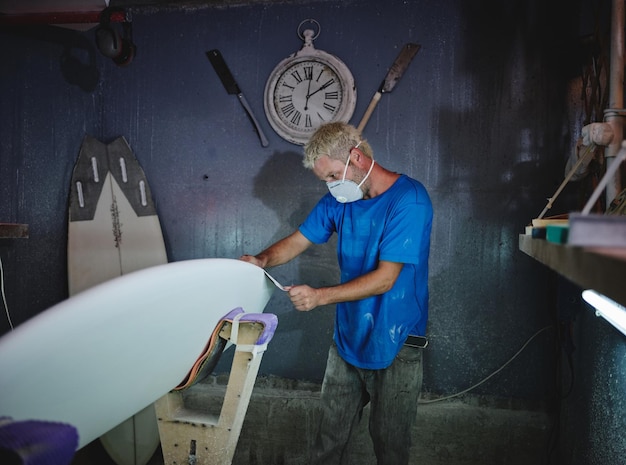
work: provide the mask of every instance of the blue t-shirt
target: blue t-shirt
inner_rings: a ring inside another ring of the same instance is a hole
[[[364,369],[381,369],[390,365],[409,334],[425,335],[428,313],[428,262],[433,211],[430,198],[424,186],[420,182],[402,174],[389,189],[376,197],[343,204],[336,201],[329,192],[321,199],[298,229],[311,242],[319,244],[327,242],[334,232],[338,233],[337,252],[342,284],[376,269],[380,260],[405,264],[393,287],[386,293],[356,301],[338,303],[336,307],[334,338],[340,355],[350,364]]]

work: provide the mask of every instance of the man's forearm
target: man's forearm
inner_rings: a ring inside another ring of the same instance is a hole
[[[290,235],[280,240],[253,257],[255,263],[259,266],[264,268],[277,266],[288,262],[300,254],[310,246],[311,242],[306,239],[298,230]]]
[[[381,262],[378,269],[340,285],[332,287],[321,288],[325,305],[346,301],[360,300],[369,297],[382,294],[390,290],[393,286],[403,266],[401,263],[385,262]]]

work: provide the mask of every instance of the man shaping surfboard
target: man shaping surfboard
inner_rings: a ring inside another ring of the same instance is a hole
[[[344,123],[330,123],[320,127],[305,145],[303,162],[329,189],[296,231],[254,256],[244,254],[240,259],[265,268],[280,265],[292,260],[314,244],[326,243],[333,233],[338,234],[337,251],[342,281],[334,286],[314,288],[304,284],[286,287],[296,310],[309,311],[321,305],[336,304],[335,329],[321,392],[322,413],[318,433],[310,452],[310,464],[340,464],[353,424],[357,421],[364,406],[371,401],[370,429],[378,464],[407,465],[409,460],[410,436],[422,382],[422,350],[428,315],[428,262],[433,211],[428,193],[422,183],[405,175],[392,172],[375,163],[371,147],[356,128]]]

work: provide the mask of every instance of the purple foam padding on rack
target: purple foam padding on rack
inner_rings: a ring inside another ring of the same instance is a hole
[[[71,463],[78,445],[78,434],[76,428],[69,424],[53,422],[32,420],[15,421],[7,417],[0,417],[0,462],[4,464],[43,465],[65,465]]]
[[[244,310],[240,307],[236,307],[225,315],[222,319],[223,320],[231,321],[239,314],[244,312]]]
[[[246,314],[238,321],[257,322],[263,324],[264,328],[262,333],[257,341],[255,345],[260,345],[268,343],[272,338],[274,334],[278,324],[278,319],[275,314],[267,313],[257,313],[255,314]]]

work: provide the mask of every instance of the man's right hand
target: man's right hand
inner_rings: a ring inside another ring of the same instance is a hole
[[[238,259],[252,264],[263,268],[261,260],[259,260],[256,256],[244,254]]]
[[[245,254],[240,257],[240,260],[248,262],[263,268],[278,266],[283,264],[291,260],[300,254],[312,244],[303,234],[296,230],[294,233],[280,240],[256,255],[249,255]]]

